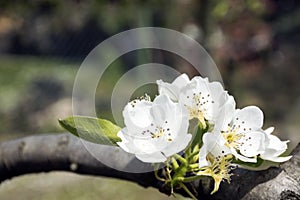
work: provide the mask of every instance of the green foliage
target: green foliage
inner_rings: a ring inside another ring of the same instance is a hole
[[[117,126],[108,120],[90,117],[80,116],[73,116],[65,119],[60,119],[59,122],[61,126],[76,136],[93,143],[108,145],[117,145],[116,141],[117,142],[120,142],[121,140],[117,135],[118,132],[121,128]]]
[[[264,14],[266,9],[263,2],[259,0],[248,0],[237,2],[233,0],[224,0],[222,1],[212,1],[212,6],[211,17],[218,20],[222,21],[233,20],[238,19],[243,13],[247,12],[251,12],[252,15],[257,16]]]

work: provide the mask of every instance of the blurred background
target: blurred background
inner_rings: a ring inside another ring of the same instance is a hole
[[[0,142],[28,135],[46,133],[63,132],[64,130],[58,126],[57,119],[72,115],[71,104],[73,82],[80,64],[88,53],[101,42],[113,35],[132,28],[151,26],[169,28],[185,33],[203,45],[216,63],[222,75],[226,88],[235,97],[239,107],[255,104],[262,108],[265,114],[265,127],[276,126],[275,134],[284,139],[291,139],[290,148],[294,147],[300,140],[300,81],[300,1],[294,0],[221,0],[176,0],[170,1],[148,0],[86,0],[36,0],[12,1],[0,0]],[[134,199],[167,199],[167,197],[152,189],[145,189],[133,184],[117,180],[74,175],[67,173],[49,173],[15,178],[0,185],[0,199],[20,199],[20,193],[23,199]],[[147,49],[131,52],[112,63],[101,80],[96,96],[96,108],[102,112],[97,115],[112,120],[110,109],[110,95],[114,85],[120,76],[133,67],[145,63],[156,62],[172,66],[182,72],[188,73],[191,77],[198,74],[182,59],[168,52]]]

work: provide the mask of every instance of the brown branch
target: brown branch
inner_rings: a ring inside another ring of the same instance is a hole
[[[32,136],[10,141],[4,142],[0,144],[0,182],[10,178],[24,174],[53,171],[71,171],[75,173],[82,174],[111,177],[135,182],[145,187],[152,187],[159,188],[161,192],[168,193],[169,191],[164,188],[161,183],[154,178],[153,172],[143,173],[130,173],[116,170],[105,165],[100,162],[92,156],[79,139],[69,134],[60,134],[58,135],[42,135]],[[300,144],[294,151],[294,157],[288,162],[283,164],[278,168],[271,168],[267,170],[258,172],[241,169],[234,170],[234,175],[230,184],[223,182],[219,191],[213,195],[209,194],[212,188],[212,183],[211,179],[203,179],[188,185],[196,194],[201,199],[275,199],[286,198],[289,196],[299,197],[300,191]],[[150,165],[144,164],[135,159],[127,163],[130,155],[113,147],[101,145],[97,145],[97,152],[102,153],[102,158],[109,161],[119,169],[128,169],[138,164],[146,168],[153,167]],[[176,190],[176,192],[186,195],[183,190]],[[87,144],[92,146],[95,144]]]

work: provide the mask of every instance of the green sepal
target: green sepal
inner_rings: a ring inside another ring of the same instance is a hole
[[[186,174],[187,170],[187,166],[183,165],[180,166],[180,167],[176,169],[174,175],[173,174],[171,184],[174,186],[178,185],[179,182],[182,182]]]
[[[74,135],[83,139],[87,141],[99,144],[118,146],[116,142],[120,142],[121,140],[117,135],[117,133],[122,129],[108,120],[90,117],[82,116],[72,116],[64,119],[59,119],[59,124],[64,128]]]

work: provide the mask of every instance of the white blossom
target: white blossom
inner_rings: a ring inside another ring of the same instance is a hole
[[[181,92],[179,96],[179,102],[185,106],[186,106],[189,112],[190,119],[197,118],[201,124],[203,128],[206,128],[206,122],[207,120],[210,124],[214,124],[220,112],[220,109],[223,104],[225,104],[229,97],[228,93],[224,89],[222,85],[218,82],[209,82],[207,78],[198,77],[194,77],[189,84],[182,88]]]
[[[222,135],[226,142],[225,145],[230,148],[233,155],[240,160],[247,162],[257,162],[257,156],[263,152],[264,152],[265,144],[266,140],[265,135],[261,128],[263,124],[263,113],[258,107],[254,106],[249,106],[242,109],[238,109],[234,111],[235,107],[235,103],[234,100],[230,100],[222,112],[225,117],[219,120],[218,124],[216,125],[216,129],[220,129]]]
[[[229,97],[228,93],[224,89],[222,85],[218,82],[209,82],[207,78],[203,78],[199,76],[194,77],[191,81],[188,79],[187,75],[183,74],[174,80],[171,84],[160,81],[156,81],[158,85],[160,94],[165,94],[169,96],[173,100],[175,100],[184,105],[188,110],[190,119],[197,118],[201,124],[203,128],[206,128],[206,120],[213,125],[219,113],[221,106],[226,103]]]
[[[280,157],[280,155],[284,153],[287,149],[287,143],[290,141],[282,141],[277,137],[271,134],[273,132],[274,128],[272,126],[264,131],[266,135],[266,146],[264,152],[260,154],[260,156],[262,159],[271,161],[276,162],[284,162],[290,159],[293,156]]]
[[[169,97],[165,95],[158,95],[153,102],[146,100],[135,100],[127,104],[123,112],[124,120],[126,127],[119,131],[118,135],[122,140],[122,142],[118,142],[118,145],[127,152],[132,153],[140,160],[144,162],[148,162],[152,163],[163,162],[169,157],[185,149],[191,139],[191,134],[187,134],[189,123],[187,109],[179,104],[171,101]]]

